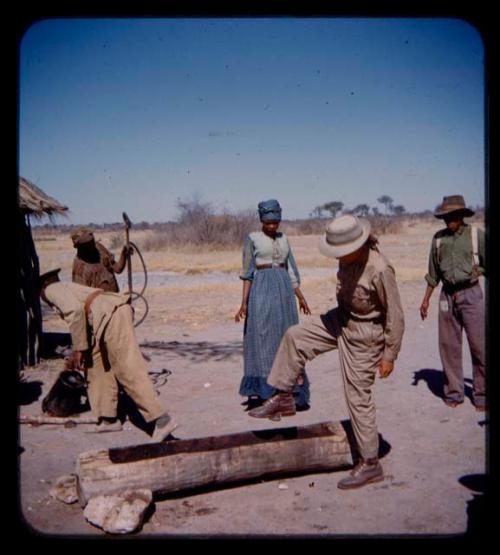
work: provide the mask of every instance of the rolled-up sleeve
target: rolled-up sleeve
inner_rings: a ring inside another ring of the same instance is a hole
[[[249,236],[246,236],[244,243],[242,257],[242,271],[239,277],[243,280],[253,280],[254,274],[256,267],[255,259],[253,242]]]
[[[288,272],[294,289],[300,286],[300,275],[291,248],[289,248],[289,252],[287,262]]]
[[[385,340],[385,344],[383,356],[384,360],[395,361],[401,348],[404,329],[404,315],[394,269],[389,265],[385,269],[379,272],[374,280],[374,285],[381,303],[385,310],[385,328],[384,332]]]
[[[432,240],[431,246],[429,254],[428,268],[428,272],[425,277],[425,279],[429,286],[434,288],[438,285],[441,278],[439,270],[439,266],[437,256],[436,240],[435,236]]]

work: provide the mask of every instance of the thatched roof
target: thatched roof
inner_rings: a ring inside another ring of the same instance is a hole
[[[21,211],[25,214],[30,214],[39,217],[45,215],[52,216],[58,214],[63,214],[69,208],[61,204],[55,199],[49,196],[31,182],[22,177],[19,177],[19,204]]]

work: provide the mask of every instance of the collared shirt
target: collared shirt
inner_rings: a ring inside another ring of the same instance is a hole
[[[401,347],[404,330],[404,316],[394,269],[386,257],[376,249],[369,248],[360,260],[350,263],[340,261],[337,276],[337,300],[339,308],[344,315],[357,319],[370,321],[381,319],[384,323],[385,348],[383,356],[385,360],[392,361],[396,359]]]
[[[88,321],[85,314],[84,307],[85,302],[89,295],[100,289],[93,288],[70,282],[56,282],[47,286],[45,290],[45,296],[51,305],[57,310],[59,314],[69,325],[74,350],[85,351],[98,343],[104,331],[116,308],[128,302],[128,296],[123,294],[108,292],[103,292],[94,299],[92,303]]]
[[[246,238],[243,249],[243,265],[242,272],[239,277],[244,280],[253,280],[254,273],[259,265],[268,264],[286,264],[293,288],[300,286],[300,277],[287,236],[279,231],[274,239],[270,237],[261,231],[251,232]]]
[[[444,285],[456,286],[473,282],[480,275],[485,273],[485,237],[483,229],[477,228],[478,234],[478,246],[479,266],[474,270],[471,232],[472,226],[464,223],[455,233],[447,228],[438,231],[433,237],[429,256],[428,272],[424,278],[431,287],[436,287],[441,280]],[[440,239],[439,249],[436,248],[436,238]]]
[[[115,259],[112,253],[105,248],[100,242],[96,241],[95,245],[99,254],[99,260],[94,263],[87,262],[76,256],[73,262],[72,275],[72,281],[87,286],[105,290],[105,291],[118,292],[119,288],[113,269],[115,263]]]

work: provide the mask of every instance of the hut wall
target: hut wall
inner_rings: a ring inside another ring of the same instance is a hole
[[[21,368],[25,365],[32,366],[36,365],[40,359],[40,348],[42,337],[42,320],[41,305],[36,286],[39,275],[39,261],[32,236],[31,227],[28,215],[20,215],[19,236],[19,252],[20,256],[18,302],[19,318],[19,355]]]

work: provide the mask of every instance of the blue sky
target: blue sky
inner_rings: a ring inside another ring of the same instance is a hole
[[[176,200],[199,195],[217,211],[254,210],[261,199],[278,198],[287,218],[306,218],[316,205],[336,200],[351,208],[362,202],[383,209],[376,199],[386,193],[410,212],[434,208],[446,194],[463,194],[468,205],[484,205],[484,52],[480,34],[464,20],[432,18],[241,18],[91,19],[45,19],[28,28],[20,47],[19,173],[70,208],[70,224],[117,222],[125,210],[133,221],[168,221],[177,217]]]

